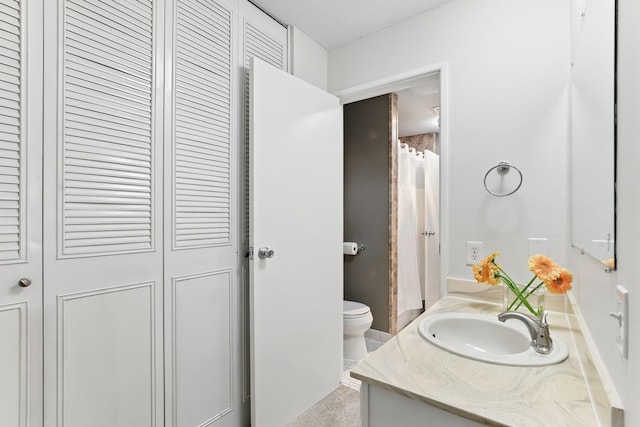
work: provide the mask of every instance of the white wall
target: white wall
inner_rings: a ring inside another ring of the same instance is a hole
[[[467,239],[485,241],[486,252],[495,249],[502,251],[501,262],[510,269],[527,258],[527,236],[552,238],[551,255],[564,265],[567,260],[574,275],[574,292],[593,337],[625,406],[626,426],[640,426],[640,408],[635,404],[640,391],[640,261],[640,197],[638,193],[640,148],[640,80],[640,53],[637,48],[640,43],[640,4],[635,0],[619,0],[617,184],[617,272],[605,273],[602,264],[569,248],[568,189],[568,89],[570,46],[570,1],[545,0],[536,2],[501,0],[457,0],[435,10],[329,52],[329,90],[335,92],[447,60],[449,73],[449,139],[451,146],[448,166],[450,199],[444,209],[449,215],[449,276],[472,278],[464,262],[464,244]],[[524,170],[525,182],[518,194],[502,199],[490,198],[482,188],[482,178],[487,168],[501,160],[509,160]],[[615,321],[607,315],[615,308],[614,290],[617,284],[623,284],[630,292],[630,338],[628,359],[621,358],[615,344]],[[585,0],[573,0],[579,5]]]
[[[324,90],[327,90],[327,51],[321,46],[311,39],[305,34],[295,27],[290,29],[290,41],[292,66],[290,71],[294,75]]]
[[[472,279],[471,269],[465,264],[466,240],[484,241],[485,255],[497,249],[501,252],[500,261],[516,280],[527,280],[528,237],[545,237],[550,239],[548,254],[562,264],[566,263],[568,243],[568,91],[570,48],[570,0],[543,0],[534,2],[505,0],[457,0],[431,11],[348,44],[329,52],[329,91],[337,91],[445,61],[448,69],[448,156],[443,165],[444,180],[448,180],[449,201],[442,209],[449,222],[449,239],[443,249],[448,257],[448,276]],[[484,173],[500,161],[508,161],[520,168],[524,175],[524,183],[516,194],[503,198],[491,197],[483,188]]]
[[[640,4],[635,0],[619,0],[618,59],[618,124],[617,159],[617,272],[606,274],[601,264],[591,258],[574,253],[571,257],[571,267],[575,274],[576,286],[574,292],[593,338],[623,401],[625,412],[625,426],[640,426],[640,408],[637,404],[640,391],[640,295],[640,196],[638,192],[640,148],[640,120],[640,81],[638,77],[640,73],[640,28],[636,25],[640,20]],[[629,342],[628,359],[624,359],[618,352],[615,341],[617,322],[607,314],[615,309],[615,288],[618,283],[629,289]]]

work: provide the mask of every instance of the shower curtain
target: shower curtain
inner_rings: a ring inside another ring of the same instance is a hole
[[[398,316],[408,310],[422,308],[421,282],[424,276],[421,272],[421,264],[424,265],[424,257],[420,257],[421,241],[418,217],[419,215],[417,191],[424,191],[423,179],[420,180],[421,184],[417,184],[417,176],[424,176],[424,162],[423,157],[417,156],[415,150],[398,141],[398,193],[398,286]]]

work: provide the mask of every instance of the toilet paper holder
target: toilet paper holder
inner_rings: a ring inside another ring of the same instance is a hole
[[[343,252],[345,255],[349,255],[353,256],[358,255],[362,250],[363,252],[366,248],[366,244],[362,243],[352,242],[343,242]]]

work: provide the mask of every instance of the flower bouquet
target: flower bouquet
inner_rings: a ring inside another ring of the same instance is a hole
[[[475,279],[480,283],[484,283],[492,286],[502,282],[515,298],[505,306],[505,311],[514,311],[523,306],[535,317],[543,316],[544,306],[534,307],[527,299],[538,292],[544,284],[547,291],[553,294],[564,294],[572,288],[573,275],[565,268],[561,268],[550,258],[540,254],[531,256],[528,261],[529,269],[534,275],[526,285],[521,287],[494,261],[500,252],[494,252],[479,264],[472,266]]]

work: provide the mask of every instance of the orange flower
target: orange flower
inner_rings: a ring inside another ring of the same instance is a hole
[[[558,277],[549,281],[545,281],[546,288],[550,293],[555,294],[564,294],[568,291],[572,289],[571,285],[573,278],[572,274],[566,269],[562,268]]]
[[[529,258],[528,262],[530,271],[531,271],[544,282],[549,282],[553,280],[558,278],[560,274],[560,268],[554,261],[547,257],[541,254],[537,254]]]
[[[485,283],[491,285],[497,285],[500,281],[496,276],[500,270],[494,261],[495,257],[500,253],[495,252],[481,261],[481,265],[473,265],[472,267],[474,274],[475,279],[480,283]]]

